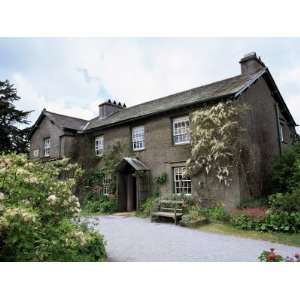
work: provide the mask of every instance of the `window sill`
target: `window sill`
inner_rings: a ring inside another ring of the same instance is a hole
[[[180,146],[185,145],[189,145],[192,143],[188,142],[185,142],[181,143],[173,143],[173,146]]]
[[[145,148],[140,148],[142,149],[133,149],[134,152],[140,152],[145,150]]]

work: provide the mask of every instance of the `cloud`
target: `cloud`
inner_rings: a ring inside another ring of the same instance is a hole
[[[99,103],[108,98],[123,102],[130,106],[181,91],[239,74],[240,68],[238,61],[247,52],[256,51],[268,65],[295,119],[300,123],[299,103],[300,89],[299,81],[300,75],[300,60],[295,53],[300,51],[300,39],[238,39],[168,38],[151,39],[135,38],[73,38],[50,39],[0,39],[0,70],[2,75],[15,83],[19,94],[22,98],[18,105],[22,108],[28,110],[35,110],[31,117],[32,122],[36,119],[41,110],[45,107],[49,110],[56,112],[83,118],[89,119],[97,115]]]

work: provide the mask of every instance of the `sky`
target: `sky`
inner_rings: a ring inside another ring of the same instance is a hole
[[[240,67],[239,60],[247,53],[255,51],[269,68],[282,95],[296,122],[300,125],[300,38],[0,38],[0,80],[7,79],[14,84],[21,99],[16,105],[19,109],[33,111],[28,119],[31,123],[35,121],[43,108],[55,112],[85,119],[90,119],[98,115],[98,105],[104,101],[110,99],[126,103],[127,107],[212,82],[220,80],[240,74]]]

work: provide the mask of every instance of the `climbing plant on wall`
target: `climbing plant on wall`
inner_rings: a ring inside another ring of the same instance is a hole
[[[186,161],[187,172],[190,176],[201,175],[216,177],[218,181],[226,186],[230,185],[232,178],[232,172],[234,167],[239,163],[240,145],[240,137],[243,130],[239,122],[239,116],[248,109],[246,105],[236,102],[229,101],[225,102],[221,102],[215,105],[210,106],[206,106],[192,113],[191,120],[191,157]]]

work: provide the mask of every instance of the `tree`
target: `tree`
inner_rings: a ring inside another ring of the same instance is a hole
[[[19,100],[20,98],[17,94],[16,90],[12,84],[10,84],[8,80],[0,81],[0,152],[6,152],[14,151],[18,153],[23,153],[28,151],[28,135],[30,128],[23,129],[19,128],[20,125],[29,123],[27,118],[30,112],[19,110],[15,108],[14,102]]]

